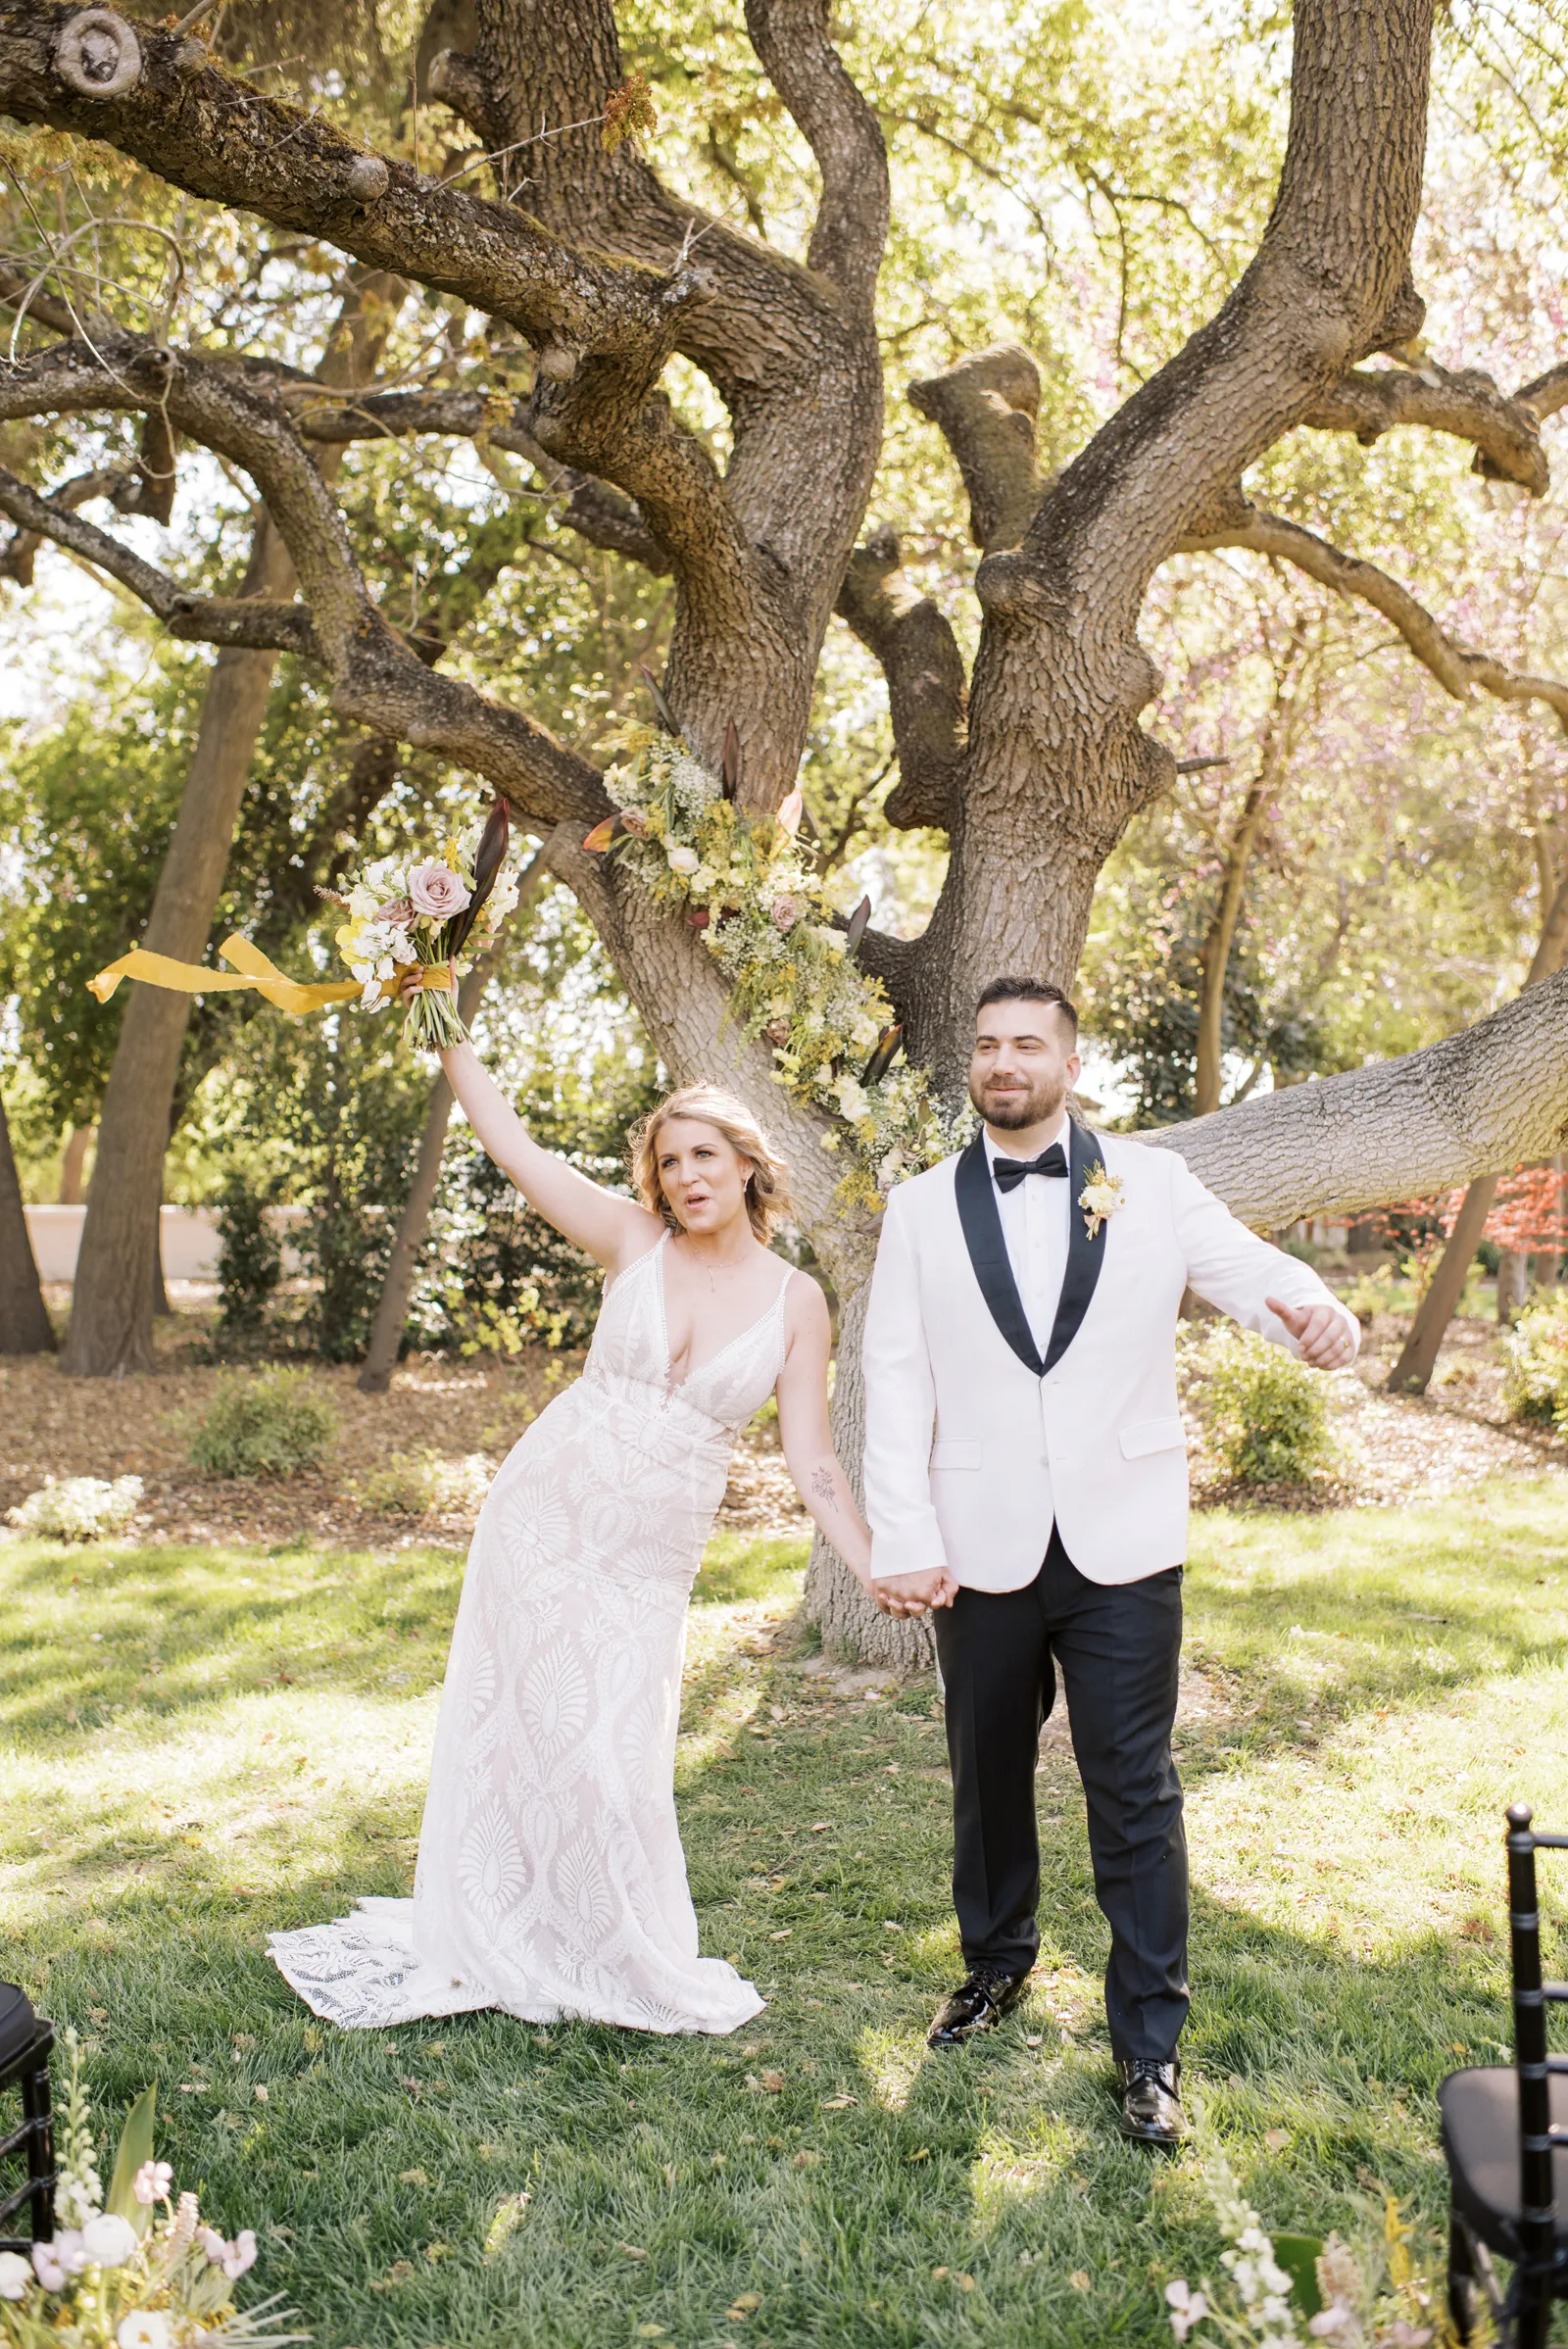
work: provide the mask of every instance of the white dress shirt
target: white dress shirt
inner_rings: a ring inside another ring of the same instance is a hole
[[[1004,1244],[1019,1296],[1038,1354],[1045,1359],[1067,1265],[1071,1178],[1033,1175],[1005,1191],[996,1185],[995,1160],[1004,1156],[1037,1156],[1037,1151],[1021,1152],[1009,1141],[1000,1141],[988,1128],[986,1145]],[[1057,1141],[1069,1161],[1069,1119],[1064,1109],[1057,1128],[1043,1147]]]

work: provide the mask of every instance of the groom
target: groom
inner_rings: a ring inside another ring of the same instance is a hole
[[[1087,1805],[1097,1897],[1112,1933],[1104,1997],[1127,2136],[1164,2145],[1182,2136],[1177,2041],[1187,2014],[1188,1880],[1181,1792],[1169,1746],[1177,1693],[1188,1501],[1186,1449],[1175,1386],[1174,1335],[1186,1288],[1321,1370],[1350,1363],[1358,1347],[1358,1325],[1310,1269],[1251,1234],[1191,1172],[1177,1150],[1090,1133],[1065,1111],[1080,1071],[1075,1008],[1054,985],[1001,977],[980,996],[968,1089],[984,1127],[966,1150],[898,1187],[887,1201],[863,1341],[867,1418],[864,1487],[877,1603],[894,1615],[935,1611],[955,1798],[954,1895],[968,1977],[937,2012],[929,2044],[951,2047],[995,2025],[1024,1995],[1038,1948],[1039,1857],[1034,1793],[1039,1736],[1061,1675]]]

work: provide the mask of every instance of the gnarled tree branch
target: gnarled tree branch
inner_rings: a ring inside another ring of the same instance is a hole
[[[1403,1056],[1278,1091],[1140,1139],[1178,1151],[1242,1219],[1276,1229],[1308,1213],[1355,1211],[1387,1202],[1390,1164],[1396,1163],[1408,1195],[1425,1196],[1555,1153],[1568,1140],[1568,972],[1540,982],[1471,1029]]]
[[[159,617],[175,637],[186,640],[320,657],[309,613],[304,608],[257,598],[215,599],[193,595],[113,536],[87,521],[58,495],[44,499],[12,474],[0,468],[0,512],[35,540],[50,539],[115,578]]]
[[[1304,427],[1353,433],[1363,445],[1372,446],[1383,433],[1402,425],[1424,426],[1465,439],[1475,445],[1475,468],[1492,477],[1513,481],[1541,497],[1550,483],[1547,460],[1540,438],[1541,414],[1525,391],[1508,398],[1483,370],[1450,371],[1429,363],[1417,370],[1395,367],[1349,370],[1318,396],[1299,420]]]
[[[1544,701],[1568,732],[1568,682],[1513,671],[1493,657],[1461,647],[1406,589],[1375,565],[1338,550],[1303,527],[1280,516],[1254,511],[1246,526],[1189,541],[1188,551],[1212,551],[1227,547],[1243,548],[1290,562],[1325,586],[1367,603],[1389,619],[1412,653],[1452,696],[1464,701],[1473,685],[1504,702]]]
[[[966,686],[962,659],[949,621],[930,598],[915,595],[901,573],[899,541],[885,524],[872,532],[848,564],[836,607],[838,614],[878,661],[886,678],[901,779],[885,803],[888,819],[903,828],[947,824],[962,758]]]
[[[941,375],[909,384],[907,397],[917,412],[938,425],[956,457],[969,500],[973,542],[988,554],[1018,545],[1033,518],[1044,491],[1036,465],[1036,437],[1040,401],[1039,371],[1031,356],[1016,345],[999,345],[963,359]]]
[[[876,117],[847,73],[830,40],[827,0],[747,0],[746,24],[754,48],[812,153],[821,175],[821,196],[808,250],[808,267],[830,279],[856,309],[869,316],[888,226],[890,195],[886,150]]]
[[[637,266],[573,250],[519,209],[428,179],[406,164],[368,154],[318,113],[309,114],[221,70],[200,47],[158,28],[136,27],[139,67],[128,85],[106,96],[90,92],[61,71],[61,40],[79,8],[10,0],[0,7],[0,112],[113,144],[178,187],[335,244],[370,265],[459,296],[549,347],[612,354],[651,383],[669,346],[669,315],[697,291],[694,281],[660,277]]]

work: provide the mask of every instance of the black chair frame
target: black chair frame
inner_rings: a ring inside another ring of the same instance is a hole
[[[24,2116],[22,2126],[0,2140],[0,2160],[19,2153],[24,2156],[27,2175],[24,2183],[0,2198],[0,2228],[29,2203],[30,2233],[24,2236],[0,2234],[0,2249],[26,2254],[34,2242],[52,2240],[54,2231],[55,2166],[49,2061],[54,2041],[54,2025],[41,2019],[30,2042],[6,2068],[0,2085],[20,2084]]]
[[[1568,2150],[1568,2127],[1554,2126],[1550,2116],[1550,2078],[1568,2074],[1568,2057],[1549,2053],[1546,2016],[1550,2004],[1568,2004],[1568,1984],[1543,1980],[1536,1850],[1568,1850],[1568,1835],[1535,1831],[1531,1806],[1519,1802],[1507,1808],[1509,1918],[1515,2062],[1518,2086],[1521,2200],[1517,2258],[1506,2295],[1500,2289],[1488,2248],[1455,2206],[1451,2220],[1448,2277],[1448,2310],[1460,2341],[1473,2337],[1477,2286],[1486,2297],[1498,2349],[1546,2349],[1554,2298],[1568,2297],[1568,2253],[1559,2254],[1553,2172],[1553,2152]]]

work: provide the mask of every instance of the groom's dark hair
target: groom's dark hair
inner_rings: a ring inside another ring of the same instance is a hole
[[[1075,1006],[1063,990],[1054,984],[1024,976],[1007,975],[993,979],[982,991],[976,1001],[976,1014],[992,1003],[1007,1001],[1035,1001],[1051,1004],[1060,1011],[1075,1039],[1078,1031],[1078,1014]]]

